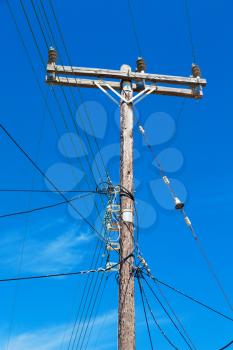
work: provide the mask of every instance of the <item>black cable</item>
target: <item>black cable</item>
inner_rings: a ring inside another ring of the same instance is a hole
[[[103,267],[96,269],[82,270],[80,271],[63,273],[51,274],[39,275],[20,277],[14,277],[10,278],[0,279],[0,283],[10,282],[17,281],[25,280],[42,279],[57,277],[61,277],[77,275],[81,275],[98,272],[99,273],[103,273],[107,272],[116,267],[119,266],[129,259],[131,256],[131,254],[125,258],[110,267],[106,268],[101,268]]]
[[[49,205],[39,207],[30,209],[28,210],[21,211],[4,214],[0,214],[0,219],[15,216],[22,215],[31,213],[35,212],[52,208],[75,201],[76,200],[81,199],[90,195],[92,194],[84,194],[86,195],[74,197],[65,201],[63,201]]]
[[[142,56],[142,51],[139,38],[137,31],[135,18],[131,2],[131,0],[128,0],[128,4],[129,12],[131,18],[131,22],[133,31],[135,38],[135,39],[137,46],[139,56]]]
[[[104,269],[99,271],[94,270],[90,270],[74,272],[62,273],[56,274],[40,275],[36,276],[18,277],[8,278],[4,279],[0,279],[0,283],[10,282],[17,281],[29,280],[38,279],[43,279],[57,277],[62,277],[76,275],[80,275],[97,272],[104,272]]]
[[[68,345],[67,350],[73,349],[79,332],[81,325],[82,327],[81,322],[85,316],[85,314],[87,318],[87,310],[89,310],[90,304],[94,294],[97,284],[98,279],[97,278],[94,280],[95,275],[91,275],[91,280],[88,287],[85,291],[86,293],[86,297],[84,292],[80,302],[79,307],[76,314],[75,319],[69,341]],[[99,251],[98,259],[99,259],[100,253]],[[83,325],[85,323],[83,322],[82,322]],[[103,261],[103,259],[100,260]]]
[[[151,334],[149,324],[147,315],[145,305],[144,298],[142,290],[142,284],[141,286],[140,276],[138,275],[136,275],[139,286],[140,294],[143,307],[144,314],[146,322],[147,329],[149,338],[150,344],[152,350],[154,349],[153,346]]]
[[[89,317],[84,319],[83,325],[85,326],[83,332],[81,330],[80,335],[80,336],[76,346],[76,349],[78,349],[82,350],[83,348],[84,343],[87,336],[87,333],[91,325],[91,321],[94,310],[98,299],[99,295],[100,294],[102,285],[104,281],[104,273],[101,277],[101,278],[97,287],[97,292],[94,294],[93,295],[92,299],[90,299],[90,303],[91,311],[89,307],[86,312],[87,316],[89,311],[90,310]],[[93,300],[92,306],[91,308],[91,303]],[[89,336],[89,334],[87,339],[88,341]],[[83,337],[82,335],[83,333]],[[79,345],[80,343],[80,347]]]
[[[150,312],[156,326],[159,330],[162,335],[165,339],[171,346],[173,349],[178,350],[180,350],[177,347],[170,339],[163,330],[159,323],[156,319],[153,312],[151,307],[149,303],[149,301],[145,293],[143,286],[141,285],[143,295],[146,301],[147,305],[148,308]]]
[[[20,29],[18,25],[13,11],[12,11],[8,0],[7,0],[7,4],[9,8],[9,10],[15,25],[21,41],[25,50],[28,59],[33,72],[36,78],[37,83],[44,99],[45,100],[42,88],[41,88],[39,79],[38,79],[35,68],[34,67],[25,43],[21,33]],[[36,39],[33,32],[28,18],[24,10],[24,14],[26,18],[29,28],[33,37],[34,42],[37,48],[40,58],[42,61],[43,66],[45,66],[43,62],[43,59],[36,41]],[[52,121],[58,136],[59,138],[59,133],[54,119],[49,108],[47,101],[45,101],[47,107]],[[21,5],[22,7],[22,3],[21,1]]]
[[[189,295],[183,292],[168,284],[152,276],[151,275],[151,279],[166,287],[175,292],[196,303],[202,306],[210,311],[211,311],[233,322],[233,318],[230,317],[217,310],[212,307],[211,307],[204,303]]]
[[[23,4],[22,0],[20,0],[20,4],[26,20],[30,31],[33,38],[34,43],[36,47],[42,64],[45,69],[46,66],[44,60],[37,41],[28,15],[27,16],[26,10]],[[53,88],[51,88],[52,93],[55,99],[60,112],[65,126],[67,130],[68,133],[69,131],[68,124],[67,124],[64,113],[63,112],[60,104],[60,100],[58,99],[56,94]],[[62,92],[64,97],[66,101],[67,106],[71,114],[72,119],[74,123],[75,124],[72,113],[70,109],[69,103],[65,94],[64,91],[63,86],[62,88]],[[99,209],[95,202],[95,206],[97,210],[99,216],[100,216]],[[82,164],[78,157],[79,164],[80,162],[80,167],[83,169],[84,173],[85,173],[84,169],[82,168]],[[92,170],[88,160],[88,158],[87,157],[87,161],[91,171],[92,173]],[[75,145],[74,147],[73,143],[71,139],[72,145],[73,145],[75,150],[76,150]],[[88,184],[88,182],[85,176],[85,180]],[[41,27],[40,22],[39,24],[41,29],[44,30]],[[37,15],[37,17],[36,16],[38,22],[39,19]],[[35,8],[32,9],[35,11]]]
[[[178,323],[182,330],[184,334],[192,346],[194,350],[196,350],[196,347],[192,340],[183,324],[178,316],[171,305],[163,291],[160,287],[159,283],[154,279],[153,280],[156,284],[158,291],[163,298],[167,305],[169,309]],[[150,277],[149,271],[148,273],[149,277]],[[143,270],[140,272],[143,273]]]
[[[186,344],[189,348],[191,350],[192,350],[192,346],[191,348],[190,344],[185,337],[170,315],[167,310],[162,303],[156,294],[153,289],[145,278],[143,277],[144,280],[147,285],[151,291],[155,298],[166,314],[172,323],[173,325],[176,329]]]
[[[192,25],[190,11],[189,4],[189,0],[184,0],[185,2],[185,9],[187,21],[188,29],[189,38],[192,52],[192,55],[193,63],[197,63],[196,60],[197,59],[195,49],[192,30]]]
[[[34,189],[0,189],[0,193],[3,192],[23,192],[44,193],[60,193],[58,192],[67,193],[80,193],[101,194],[106,195],[107,193],[103,191],[91,190],[62,190],[56,191],[58,190]]]
[[[57,187],[51,180],[40,168],[34,161],[27,152],[24,151],[24,150],[11,135],[7,130],[1,123],[0,126],[0,127],[2,130],[15,145],[21,152],[29,161],[36,169],[42,176],[44,178],[49,182],[56,191],[58,191],[61,196],[72,208],[83,220],[86,224],[91,227],[91,229],[95,231],[100,238],[103,239],[103,238],[96,228],[84,217],[81,213],[67,198]]]
[[[94,328],[97,316],[97,315],[99,311],[100,306],[103,299],[104,293],[106,289],[107,281],[108,283],[109,276],[107,276],[104,283],[103,287],[98,303],[96,310],[95,315],[92,321],[91,327],[88,335],[88,339],[85,347],[85,350],[87,350],[89,343],[92,332]]]
[[[232,341],[220,349],[218,350],[223,350],[229,347],[229,346],[233,344],[233,339]]]
[[[72,69],[72,64],[71,60],[65,41],[62,30],[61,29],[52,1],[49,0],[49,4],[53,14],[55,22],[57,26],[60,37],[66,54],[69,63]],[[94,140],[98,150],[105,173],[108,179],[110,178],[109,175],[108,171],[104,162],[102,154],[94,132],[94,129],[89,114],[85,105],[84,104],[85,109],[85,113],[94,136]],[[84,102],[82,94],[80,89],[78,87],[78,91],[81,102],[82,103]],[[71,94],[76,107],[77,108],[78,107],[72,90],[71,89]],[[87,137],[87,133],[86,128],[84,123],[82,122],[85,132],[85,136],[87,139],[89,145],[89,140]],[[95,160],[95,158],[91,148],[90,147],[93,156]],[[47,18],[46,14],[45,12],[45,17]],[[96,165],[97,167],[97,162],[95,161]],[[99,170],[98,171],[101,177]]]

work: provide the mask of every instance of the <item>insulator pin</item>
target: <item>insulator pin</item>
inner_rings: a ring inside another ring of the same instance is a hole
[[[52,47],[50,47],[48,53],[48,62],[49,64],[56,63],[57,57],[57,51]]]
[[[143,58],[142,57],[138,57],[137,61],[136,62],[137,68],[137,72],[145,72],[146,68],[146,65]]]
[[[175,205],[175,209],[180,210],[184,208],[184,203],[182,202],[181,201],[178,197],[174,197]]]
[[[164,176],[162,177],[165,184],[168,185],[170,184],[170,182],[168,178],[166,177],[168,176]]]
[[[192,64],[192,73],[193,77],[196,77],[194,78],[199,77],[201,76],[201,71],[199,66],[195,64]]]

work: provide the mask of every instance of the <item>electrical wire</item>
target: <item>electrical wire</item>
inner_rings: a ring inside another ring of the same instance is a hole
[[[107,193],[103,191],[93,190],[62,190],[62,189],[58,191],[54,190],[38,189],[0,189],[0,193],[3,192],[22,192],[29,193],[27,192],[38,193],[60,193],[58,192],[67,193],[81,193],[98,194],[102,195],[100,194],[106,195]]]
[[[72,330],[67,350],[74,349],[77,339],[77,337],[80,341],[83,330],[85,322],[88,316],[88,311],[89,313],[91,302],[92,304],[93,297],[97,288],[98,278],[94,279],[95,276],[91,276],[93,277],[89,285],[83,305],[80,302],[80,307],[77,313],[76,314],[75,321]],[[79,338],[78,338],[78,334],[79,334]],[[103,261],[103,259],[100,260]]]
[[[99,153],[101,162],[102,162],[103,168],[105,172],[107,179],[110,179],[109,173],[106,167],[99,144],[96,138],[94,129],[89,113],[85,104],[83,104],[85,113],[91,129],[97,149]],[[63,33],[60,26],[52,1],[49,1],[49,5],[50,5],[59,34],[69,63],[72,69],[72,64],[70,56],[68,52]],[[79,118],[83,128],[85,132],[84,134],[87,141],[90,149],[92,153],[93,158],[100,176],[101,177],[102,177],[92,149],[91,149],[87,131],[85,125],[85,124],[82,119],[80,114],[79,113]],[[77,109],[77,103],[73,93],[73,90],[71,90],[71,95],[75,106]],[[78,87],[77,90],[79,94],[81,102],[82,103],[84,102],[82,94],[80,89]],[[46,11],[45,13],[45,18],[47,18]],[[74,121],[74,125],[76,129],[76,124]]]
[[[151,292],[155,298],[156,300],[162,308],[165,313],[168,317],[171,322],[176,329],[177,331],[180,335],[190,350],[194,349],[192,347],[181,331],[172,318],[165,307],[164,306],[156,294],[153,289],[145,278],[143,276],[143,279],[147,285]],[[177,347],[176,349],[178,350]]]
[[[233,344],[233,339],[232,341],[220,349],[218,350],[223,350],[227,348]]]
[[[231,310],[233,312],[233,308],[230,299],[227,294],[218,276],[214,269],[212,264],[207,256],[207,255],[194,228],[185,212],[184,208],[183,208],[178,211],[183,215],[184,220],[186,224],[190,230],[197,246],[199,251],[207,266],[210,273],[215,281],[227,304]],[[154,151],[150,143],[149,142],[147,135],[144,129],[142,128],[143,131],[141,133],[147,147],[151,153],[153,158],[153,161],[155,161],[157,166],[159,170],[160,175],[163,181],[167,186],[173,200],[175,204],[176,202],[177,196],[175,191],[165,173],[160,162],[157,157],[157,155]],[[138,123],[138,127],[140,127],[140,120],[138,120],[137,125]],[[138,129],[141,130],[141,128]]]
[[[85,340],[87,336],[88,329],[90,328],[91,324],[91,320],[97,301],[100,294],[102,285],[104,281],[104,275],[102,275],[98,285],[97,286],[97,290],[95,294],[93,294],[92,299],[91,298],[89,305],[91,305],[87,308],[86,315],[89,313],[89,316],[85,318],[83,324],[81,325],[85,326],[81,329],[79,338],[77,342],[76,343],[76,349],[83,349],[83,347]],[[89,311],[89,309],[90,310],[90,314]]]
[[[196,51],[195,49],[193,35],[192,28],[192,24],[190,12],[189,0],[184,0],[185,2],[185,10],[187,21],[188,28],[188,32],[191,48],[192,53],[192,57],[193,63],[197,63]]]
[[[139,275],[135,277],[137,277],[137,279],[139,286],[140,294],[143,307],[144,315],[146,322],[147,330],[149,338],[150,344],[150,346],[152,350],[154,349],[153,345],[152,340],[150,329],[147,315],[145,306],[144,297],[142,289],[141,280],[140,282],[140,277]]]
[[[11,316],[9,326],[9,331],[6,346],[6,350],[10,347],[11,337],[14,324],[14,320],[17,303],[17,300],[20,286],[17,282],[14,287],[14,291],[12,305]],[[29,222],[29,215],[27,215],[25,225],[24,231],[22,239],[21,246],[19,254],[18,268],[17,271],[18,276],[20,276],[22,271],[26,241],[28,237],[30,220]],[[46,116],[45,109],[42,116],[42,118],[41,123],[39,129],[39,133],[37,142],[36,153],[36,161],[38,161],[41,149],[42,142],[45,126]],[[32,206],[33,195],[30,191],[28,198],[28,211],[30,211]],[[35,173],[33,172],[32,176],[31,185],[32,189],[34,188],[35,184]],[[47,93],[46,95],[46,100],[47,98]]]
[[[86,198],[86,197],[92,195],[90,194],[85,194],[85,195],[73,197],[74,198],[69,199],[49,205],[38,207],[27,210],[15,212],[3,214],[0,214],[0,219],[9,217],[21,215],[28,214],[35,212],[44,210],[56,207],[65,204],[76,201],[76,200]]]
[[[11,141],[20,151],[29,161],[33,166],[41,175],[44,179],[46,179],[51,186],[57,191],[58,191],[60,195],[72,208],[83,220],[90,228],[96,232],[99,237],[103,240],[103,238],[96,228],[85,218],[82,214],[67,198],[57,187],[53,182],[41,169],[35,162],[32,158],[19,144],[8,131],[1,123],[0,127],[5,134]]]
[[[26,10],[23,4],[22,0],[20,0],[20,4],[26,20],[29,29],[33,38],[34,43],[36,47],[42,64],[45,69],[46,66],[44,60],[37,41],[29,18],[26,12]],[[69,132],[69,128],[65,118],[64,112],[62,110],[60,102],[53,88],[51,90],[56,102],[63,121],[67,131],[69,134],[70,140],[75,152],[77,153],[77,151],[75,145],[71,136]],[[73,121],[74,123],[72,112],[69,105],[67,98],[64,92],[64,90],[62,87],[62,92]],[[77,161],[79,162],[79,166],[82,168],[84,173],[85,173],[82,164],[79,159],[79,157],[77,157]],[[89,166],[90,171],[92,172],[92,170],[89,162],[88,157],[85,157]],[[100,216],[100,214],[98,208],[95,202],[95,206]],[[86,177],[85,176],[85,180],[88,184],[88,181]],[[39,21],[38,15],[37,17],[36,15],[37,21]],[[41,28],[40,22],[39,25],[43,32],[43,28]],[[33,9],[35,12],[35,7]],[[44,33],[42,33],[44,38]],[[93,178],[94,180],[94,175]]]
[[[162,285],[179,294],[188,299],[213,312],[224,318],[229,320],[229,321],[233,322],[233,318],[230,317],[214,308],[202,302],[178,289],[156,278],[150,273],[149,276],[153,281],[158,283]]]
[[[146,301],[146,303],[151,315],[156,326],[159,330],[161,334],[170,345],[173,349],[178,350],[180,350],[177,347],[170,339],[166,334],[155,317],[151,307],[149,303],[149,301],[146,295],[143,287],[141,283],[142,294],[144,297]]]
[[[94,328],[96,320],[99,310],[101,303],[103,299],[104,293],[106,289],[107,284],[109,277],[108,275],[105,279],[105,280],[101,294],[99,299],[97,308],[96,309],[95,315],[92,321],[91,327],[88,335],[88,339],[86,343],[85,350],[87,350],[90,340],[92,332]]]
[[[132,0],[128,0],[128,4],[129,12],[131,20],[132,28],[136,43],[138,51],[138,54],[141,58],[142,56],[142,51],[138,34],[136,24],[134,13],[131,1]]]
[[[162,297],[167,305],[170,311],[179,325],[183,332],[183,333],[188,340],[192,346],[194,350],[196,350],[196,347],[192,340],[183,324],[177,314],[174,310],[165,294],[162,289],[161,289],[159,284],[154,277],[153,280],[155,283],[157,287],[159,293]],[[148,266],[145,260],[145,259],[143,259],[141,252],[139,250],[138,255],[139,253],[138,257],[140,262],[139,265],[144,260],[143,269],[141,271],[142,275],[144,273],[144,269],[146,271],[146,275],[150,277],[152,280],[152,275]]]
[[[29,23],[28,18],[26,18],[28,23],[29,25],[30,23],[30,21]],[[34,42],[35,42],[35,36],[33,35]],[[42,58],[42,57],[40,53],[39,54],[40,58]],[[39,48],[40,47],[37,47],[38,51],[39,52]],[[16,22],[17,30],[18,28],[17,24]],[[20,34],[20,36],[22,40],[22,36]],[[33,69],[34,74],[35,72],[35,70]],[[25,43],[24,46],[25,48]],[[55,127],[56,129],[56,124]],[[33,32],[31,33],[33,34]],[[21,4],[22,6],[22,3]],[[57,129],[56,130],[57,132]]]
[[[10,278],[0,279],[0,283],[12,282],[17,281],[22,281],[38,279],[44,279],[58,277],[62,277],[80,275],[89,274],[98,272],[102,273],[103,272],[108,272],[112,269],[116,268],[116,267],[121,265],[130,258],[132,254],[129,254],[128,256],[117,263],[109,267],[100,267],[96,269],[83,270],[74,272],[69,272],[53,274],[36,275],[30,276],[14,277]]]

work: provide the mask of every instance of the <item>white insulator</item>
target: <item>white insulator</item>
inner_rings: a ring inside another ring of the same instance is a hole
[[[168,176],[163,176],[163,180],[166,185],[170,184],[170,182],[168,178],[166,177]]]
[[[184,217],[185,223],[188,225],[186,226],[191,226],[191,222],[189,218],[186,216]]]
[[[174,197],[175,207],[177,210],[183,209],[184,205],[183,201],[182,203],[181,201],[178,197]]]
[[[139,131],[142,132],[140,133],[144,135],[145,134],[145,130],[144,129],[140,124],[139,127]]]

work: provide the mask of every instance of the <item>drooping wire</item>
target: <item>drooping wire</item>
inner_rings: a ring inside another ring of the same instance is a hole
[[[59,23],[53,3],[49,0],[49,4],[51,8],[54,18],[64,49],[69,63],[72,69],[72,63],[65,41],[64,36]],[[84,108],[86,116],[90,126],[92,133],[94,136],[94,140],[97,147],[104,170],[106,175],[107,179],[110,179],[110,176],[105,164],[100,147],[98,142],[97,141],[95,134],[94,128],[88,111],[86,106],[84,103]],[[82,94],[80,89],[78,88],[77,88],[80,98],[80,99],[82,103],[84,102]],[[87,134],[85,125],[82,121],[81,117],[82,126],[84,129],[85,133],[85,137],[87,137]],[[76,107],[77,107],[76,99],[75,98],[71,89],[72,97],[74,102]],[[47,19],[46,13],[45,11],[45,16]],[[95,158],[94,159],[96,162]]]
[[[60,193],[58,192],[67,193],[86,193],[91,194],[106,195],[107,193],[102,191],[94,190],[62,190],[62,189],[58,191],[54,190],[44,189],[12,189],[6,188],[8,189],[0,189],[0,193],[3,192],[11,192],[15,193],[19,192],[28,193],[32,192],[33,193]]]
[[[88,335],[88,339],[86,343],[86,345],[84,349],[87,350],[90,340],[91,336],[92,333],[95,325],[96,320],[99,310],[101,304],[104,296],[105,290],[106,292],[107,283],[109,279],[109,277],[108,275],[105,279],[105,280],[100,297],[98,303],[96,310],[95,315],[93,318],[90,330]]]
[[[176,293],[181,295],[186,298],[196,303],[210,311],[211,311],[226,319],[227,319],[233,322],[233,318],[232,318],[221,312],[210,306],[205,303],[202,302],[178,289],[172,286],[167,283],[160,280],[156,278],[150,273],[149,276],[153,281],[158,283],[168,288]]]
[[[199,251],[205,262],[210,272],[218,287],[231,311],[233,311],[233,308],[229,298],[223,286],[214,269],[212,264],[207,256],[207,255],[193,226],[184,209],[185,208],[182,208],[178,211],[183,215],[184,221],[190,230],[195,241]],[[175,206],[175,204],[177,199],[177,197],[176,193],[164,171],[160,162],[150,143],[149,142],[146,132],[141,125],[141,123],[139,119],[137,123],[140,131],[147,147],[151,153],[153,158],[153,161],[155,161],[161,177],[163,181],[167,187],[170,192],[172,198]]]
[[[30,276],[14,277],[10,278],[0,279],[0,283],[14,282],[17,281],[27,281],[31,280],[44,279],[62,277],[91,274],[96,273],[103,273],[108,272],[112,269],[122,264],[126,261],[131,257],[131,254],[128,256],[117,263],[116,263],[110,267],[100,267],[96,269],[83,270],[79,271],[71,272],[60,273],[52,274],[36,275]]]
[[[25,7],[22,1],[23,0],[20,0],[20,4],[26,20],[30,31],[33,38],[34,43],[36,47],[42,64],[44,68],[46,67],[45,62],[44,60],[37,41],[28,15],[27,15]],[[69,128],[63,111],[62,110],[60,102],[56,94],[54,89],[52,88],[51,90],[57,104],[60,113],[62,117],[62,119],[67,130],[67,132],[69,132]],[[64,90],[62,87],[62,92],[68,108],[72,118],[72,119],[75,124],[73,117],[67,98],[64,92]],[[70,140],[75,152],[77,153],[77,152],[73,139],[69,133]],[[91,166],[89,162],[88,157],[85,157],[89,166],[89,168],[92,174],[93,175]],[[83,170],[85,174],[82,164],[78,156],[77,158],[80,166]],[[95,202],[95,206],[96,208],[98,213],[100,214],[98,208]],[[42,29],[40,22],[39,25],[42,31],[43,31],[43,27]],[[85,180],[88,184],[88,181],[86,177],[85,176]],[[36,15],[37,21],[39,21],[38,15],[37,17]],[[33,9],[35,12],[35,7]],[[43,36],[45,36],[44,34],[43,32]],[[94,175],[93,178],[94,180]]]
[[[14,138],[2,124],[0,124],[0,127],[5,134],[11,141],[20,151],[29,161],[33,166],[41,175],[44,179],[46,179],[51,186],[57,191],[58,191],[60,195],[73,209],[83,220],[92,230],[94,230],[101,239],[103,239],[103,238],[94,225],[91,224],[82,214],[75,206],[73,206],[72,202],[70,202],[64,194],[65,193],[60,192],[60,191],[50,178],[46,175],[32,158],[19,144]]]
[[[0,219],[14,216],[14,217],[16,216],[28,214],[40,211],[45,210],[59,206],[61,206],[61,205],[76,201],[76,200],[86,198],[86,197],[91,195],[93,193],[89,193],[81,196],[77,196],[70,199],[52,204],[44,206],[34,208],[22,211],[13,212],[4,214],[0,214]]]
[[[155,278],[152,278],[153,276],[145,259],[144,260],[140,251],[138,251],[138,256],[137,256],[139,260],[141,265],[142,265],[143,269],[141,269],[141,273],[143,274],[146,273],[146,275],[150,277],[155,283],[157,287],[159,294],[161,295],[169,309],[172,314],[179,325],[183,332],[183,333],[188,340],[192,346],[194,350],[196,350],[196,347],[193,342],[186,329],[175,311],[171,305],[168,299],[162,289],[161,289],[159,284]],[[145,273],[144,271],[145,269]]]
[[[229,348],[233,343],[233,339],[231,342],[227,344],[223,347],[220,349],[218,350],[223,350]]]
[[[173,349],[178,350],[179,350],[175,344],[170,339],[166,334],[163,329],[160,325],[158,321],[157,321],[155,316],[153,312],[148,299],[145,292],[143,287],[141,283],[141,285],[142,295],[144,296],[146,303],[151,315],[156,326],[159,330],[161,334],[164,338],[169,344]],[[140,283],[142,282],[139,279]]]
[[[102,275],[98,285],[97,286],[97,290],[96,292],[90,300],[90,305],[87,309],[86,314],[86,316],[82,325],[83,326],[80,332],[80,334],[77,342],[76,343],[76,349],[83,349],[83,346],[86,338],[88,334],[87,333],[91,325],[91,319],[97,302],[100,295],[101,289],[104,282],[104,275]],[[88,314],[89,312],[89,316],[87,316]]]
[[[19,277],[21,275],[22,269],[26,242],[28,235],[30,221],[29,214],[26,218],[25,226],[23,235],[22,240],[19,256],[18,268],[17,273]],[[14,324],[14,320],[17,303],[17,300],[20,286],[17,282],[14,287],[14,294],[13,298],[10,323],[9,324],[9,331],[7,340],[6,349],[8,350],[10,344],[12,332]],[[46,110],[44,110],[42,117],[41,123],[40,124],[36,150],[36,154],[35,156],[37,162],[39,159],[44,132],[46,119]],[[31,213],[32,211],[33,192],[30,192],[28,198],[28,209],[27,213]],[[33,171],[31,182],[31,188],[33,189],[35,185],[35,174]],[[12,212],[10,215],[2,215],[0,216],[1,218],[9,216],[12,216]],[[47,99],[47,93],[46,95],[46,101]]]
[[[150,346],[152,350],[154,349],[151,335],[148,319],[146,310],[145,305],[143,292],[141,283],[140,279],[140,275],[137,275],[136,277],[138,282],[140,293],[142,303],[143,307],[144,315],[146,323],[148,335],[149,336]]]
[[[167,310],[162,303],[156,294],[153,289],[143,275],[143,279],[147,285],[153,295],[169,319],[179,334],[186,344],[190,350],[194,349],[193,348],[180,330],[179,328],[174,321]],[[176,346],[175,348],[178,350],[179,350]],[[173,346],[174,348],[174,345]]]
[[[88,317],[88,313],[90,309],[96,290],[98,291],[98,278],[94,279],[95,276],[92,276],[93,278],[90,283],[84,301],[83,306],[80,302],[80,306],[76,314],[74,323],[72,329],[68,345],[67,350],[73,350],[77,341],[77,338],[79,342],[80,341],[84,327],[85,327],[85,323]],[[102,277],[100,281],[100,287],[102,283]],[[100,260],[103,261],[103,258]],[[79,338],[78,338],[78,334],[79,334]]]
[[[24,47],[30,62],[32,70],[35,75],[37,79],[38,87],[39,85],[40,90],[42,93],[43,95],[43,91],[42,90],[36,74],[36,72],[33,66],[32,62],[28,53],[28,52],[27,48],[25,44],[19,28],[14,15],[13,10],[12,12],[10,8],[10,12],[12,16],[14,22],[16,26],[17,31],[23,44],[23,48]],[[56,126],[55,121],[56,120],[52,119],[53,123],[59,137],[59,134]],[[37,47],[40,58],[42,58],[42,57],[39,51],[39,48]],[[36,41],[34,35],[33,36],[34,41],[36,44]],[[27,17],[27,22],[29,22],[28,19]],[[8,5],[9,6],[10,6],[9,2]],[[46,103],[47,107],[50,107],[47,105]],[[22,6],[22,3],[21,4]],[[32,33],[33,35],[33,32]],[[54,93],[55,95],[55,92]],[[51,115],[51,112],[50,113]],[[51,116],[52,118],[52,115]]]

